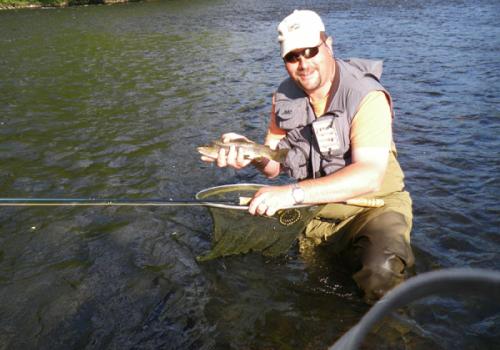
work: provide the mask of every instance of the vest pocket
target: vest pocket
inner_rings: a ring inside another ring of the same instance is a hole
[[[321,175],[328,175],[335,172],[349,164],[350,164],[350,160],[348,163],[343,157],[339,156],[337,157],[329,157],[329,159],[322,159],[321,162],[321,167],[323,174]]]
[[[342,144],[338,129],[335,124],[336,116],[331,115],[327,115],[319,118],[312,123],[312,128],[315,140],[320,154],[324,156],[336,156],[342,154]]]
[[[283,164],[288,175],[298,180],[304,179],[309,176],[309,169],[310,147],[309,143],[301,138],[299,130],[294,130],[278,143],[278,149],[288,149],[289,151]]]
[[[350,147],[344,143],[341,142],[341,147],[338,152],[333,152],[329,154],[320,154],[320,158],[321,170],[324,176],[333,173],[351,163]]]
[[[291,102],[287,100],[282,100],[277,98],[275,106],[275,114],[278,127],[287,131],[290,131],[297,128],[301,128],[307,125],[309,118],[314,118],[309,116],[307,100],[302,100]]]

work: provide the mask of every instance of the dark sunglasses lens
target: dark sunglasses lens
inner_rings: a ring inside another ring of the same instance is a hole
[[[296,63],[301,54],[297,53],[291,52],[286,55],[285,54],[284,60],[289,63]]]
[[[317,47],[312,47],[314,48],[309,48],[304,50],[303,55],[306,59],[308,59],[314,57],[318,54],[319,50],[319,48]]]
[[[284,60],[289,63],[294,63],[298,62],[300,56],[302,56],[306,58],[307,59],[314,57],[318,54],[319,50],[319,47],[311,47],[313,48],[308,48],[303,50],[299,52],[291,52],[286,55],[285,54]]]

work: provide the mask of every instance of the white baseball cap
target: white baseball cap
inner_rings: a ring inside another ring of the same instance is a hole
[[[285,18],[278,26],[278,41],[280,42],[281,50],[281,57],[283,57],[291,51],[301,48],[305,48],[318,46],[321,42],[320,33],[325,31],[324,25],[318,14],[313,11],[307,10],[294,10],[294,12]]]

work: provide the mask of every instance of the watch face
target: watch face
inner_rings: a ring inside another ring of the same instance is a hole
[[[298,187],[295,187],[292,192],[292,196],[294,199],[296,204],[300,204],[301,203],[304,201],[305,194],[302,188]]]

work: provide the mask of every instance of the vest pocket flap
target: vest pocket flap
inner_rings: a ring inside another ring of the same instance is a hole
[[[304,179],[308,177],[308,165],[309,153],[307,149],[303,149],[305,145],[301,144],[292,144],[286,139],[281,140],[278,146],[279,149],[289,149],[283,165],[285,170],[288,174],[290,176],[298,180]]]
[[[278,120],[288,120],[293,117],[293,106],[284,103],[282,104],[276,103],[275,112],[276,116]],[[280,101],[275,101],[278,102]]]
[[[307,99],[293,101],[281,99],[277,95],[275,102],[275,114],[277,123],[279,127],[285,130],[290,130],[307,125],[309,117],[309,111]]]

